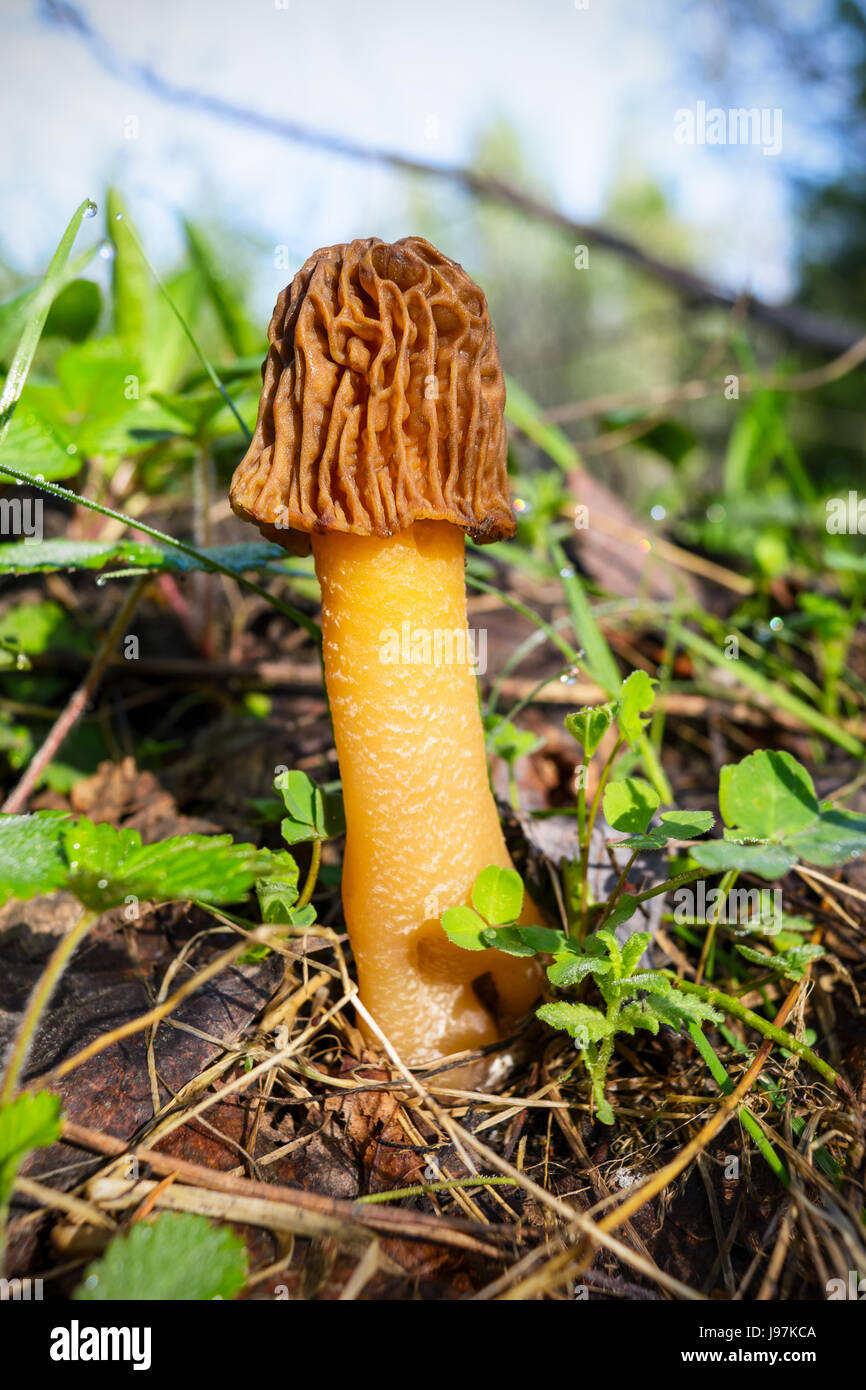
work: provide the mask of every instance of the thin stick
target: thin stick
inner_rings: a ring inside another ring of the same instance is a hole
[[[466,1224],[411,1210],[396,1210],[385,1205],[361,1206],[354,1201],[326,1196],[303,1189],[233,1177],[225,1172],[205,1167],[160,1151],[139,1146],[67,1121],[63,1128],[63,1138],[68,1142],[112,1158],[122,1158],[132,1154],[159,1175],[175,1175],[178,1181],[212,1191],[282,1203],[304,1210],[346,1225],[382,1231],[388,1234],[455,1246],[494,1258],[499,1257],[500,1249],[490,1240],[481,1240],[466,1229]]]

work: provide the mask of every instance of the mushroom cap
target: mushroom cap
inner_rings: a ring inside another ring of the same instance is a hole
[[[489,542],[513,535],[515,527],[506,471],[505,389],[498,349],[484,295],[463,269],[419,236],[388,244],[375,237],[321,249],[311,256],[277,300],[268,331],[269,346],[254,438],[233,476],[230,499],[237,516],[255,522],[265,536],[298,553],[309,549],[308,533],[333,531],[386,537],[421,520],[446,520],[468,531],[477,542]]]

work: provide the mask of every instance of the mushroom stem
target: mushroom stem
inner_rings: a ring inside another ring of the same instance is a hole
[[[439,922],[445,907],[468,902],[475,878],[486,865],[512,866],[489,785],[475,676],[468,643],[462,529],[446,521],[421,521],[386,539],[335,532],[312,535],[314,555],[321,586],[324,663],[343,785],[347,830],[342,890],[346,922],[356,959],[362,999],[402,1057],[416,1063],[494,1042],[531,1006],[540,991],[535,963],[495,951],[467,952],[450,944]],[[520,922],[539,921],[536,907],[527,899]]]

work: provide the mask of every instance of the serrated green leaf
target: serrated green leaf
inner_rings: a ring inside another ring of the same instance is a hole
[[[613,1032],[613,1026],[601,1011],[585,1004],[562,1002],[553,1002],[541,1006],[537,1011],[537,1016],[554,1029],[565,1031],[578,1041],[587,1040],[581,1045],[602,1040]]]
[[[595,942],[603,946],[613,963],[615,972],[620,975],[622,967],[622,956],[620,946],[614,931],[606,922],[603,927],[597,929],[593,936]],[[583,943],[585,951],[591,938],[587,937]]]
[[[236,902],[246,898],[257,878],[266,876],[272,863],[272,856],[250,844],[235,844],[229,836],[186,835],[144,845],[136,830],[119,830],[106,823],[95,825],[85,817],[76,822],[67,823],[63,831],[63,844],[68,863],[68,886],[88,908],[101,912],[123,903],[130,895],[144,901],[172,901],[196,899],[210,903]]]
[[[567,988],[579,982],[588,975],[598,976],[611,973],[613,967],[611,961],[605,957],[594,957],[567,952],[562,954],[548,969],[547,974],[551,983],[559,988]]]
[[[659,1030],[659,1021],[651,1010],[642,1002],[634,1001],[627,1004],[621,1009],[617,1018],[617,1030],[632,1033],[638,1028],[642,1028],[656,1035]]]
[[[622,684],[618,703],[617,718],[621,732],[632,748],[636,748],[642,736],[647,720],[640,717],[642,712],[650,708],[655,701],[654,686],[658,683],[643,670],[636,670],[631,673]]]
[[[582,747],[587,758],[591,758],[599,746],[613,719],[613,706],[609,703],[581,709],[565,717],[565,726],[568,731]]]
[[[477,911],[492,925],[504,925],[514,922],[522,909],[524,890],[520,875],[513,869],[492,865],[480,871],[472,890],[472,902]]]
[[[441,924],[448,938],[456,945],[466,950],[479,951],[487,948],[484,936],[486,925],[483,919],[468,906],[458,905],[447,909],[442,913]]]
[[[104,1256],[87,1267],[83,1280],[73,1296],[76,1301],[204,1301],[233,1299],[242,1288],[246,1278],[247,1261],[244,1243],[229,1227],[212,1225],[205,1217],[191,1214],[166,1212],[153,1221],[135,1223],[127,1235],[115,1237]]]
[[[811,777],[798,761],[786,752],[760,750],[742,759],[737,765],[726,765],[720,772],[720,807],[725,824],[744,837],[763,840],[790,836],[812,824],[818,816],[819,806]]]
[[[634,835],[605,842],[619,849],[635,849],[647,852],[656,852],[664,848],[668,842],[668,835],[658,829],[654,829],[642,835]]]
[[[634,932],[627,939],[622,947],[622,967],[624,976],[629,976],[636,966],[647,949],[652,938],[650,932]]]
[[[669,838],[681,840],[689,840],[707,832],[713,826],[715,817],[708,811],[671,811],[661,813],[662,828]]]
[[[34,1094],[23,1092],[7,1104],[0,1106],[0,1212],[7,1205],[20,1164],[31,1150],[49,1146],[61,1136],[61,1098],[53,1093],[42,1091]]]
[[[640,971],[624,977],[618,982],[618,987],[629,992],[646,991],[654,995],[667,995],[672,987],[669,980],[663,975],[654,971]]]
[[[815,960],[822,958],[826,953],[824,947],[816,943],[802,943],[776,953],[767,953],[736,943],[736,949],[743,957],[765,969],[775,971],[792,980],[798,980],[803,978],[809,965]]]
[[[700,998],[673,989],[669,995],[650,994],[646,1000],[646,1007],[663,1023],[677,1029],[690,1022],[708,1021],[718,1023],[724,1022],[724,1015]]]
[[[10,898],[28,899],[39,893],[49,893],[63,886],[67,876],[67,864],[62,848],[63,827],[69,821],[63,812],[37,812],[30,815],[0,815],[0,905]]]
[[[795,855],[783,844],[744,844],[729,840],[713,840],[693,847],[690,852],[693,859],[700,865],[715,872],[723,872],[733,868],[753,873],[768,880],[775,880],[788,872],[795,862]]]
[[[603,807],[605,819],[612,828],[628,833],[644,834],[660,802],[658,794],[650,784],[639,779],[627,778],[620,781],[609,783],[603,794]]]

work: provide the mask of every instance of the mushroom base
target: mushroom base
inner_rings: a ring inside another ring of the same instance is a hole
[[[321,588],[325,670],[343,786],[347,831],[342,891],[345,917],[357,964],[361,998],[404,1061],[420,1063],[499,1041],[540,994],[540,975],[536,962],[492,951],[470,952],[451,945],[439,922],[445,907],[468,902],[475,878],[486,865],[511,866],[489,782],[466,614],[463,532],[447,522],[425,520],[387,539],[332,533],[311,538]],[[537,908],[527,899],[520,922],[541,921]]]

